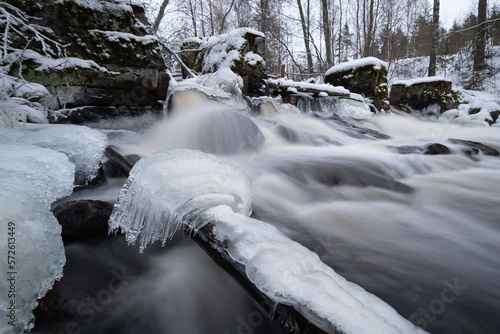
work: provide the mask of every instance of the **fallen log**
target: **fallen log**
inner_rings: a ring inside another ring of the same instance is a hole
[[[105,156],[109,159],[110,163],[120,170],[126,175],[128,176],[130,171],[134,164],[124,157],[111,147],[108,146],[105,150]]]
[[[273,301],[256,287],[248,278],[245,272],[245,267],[240,263],[233,260],[229,254],[223,241],[220,241],[214,231],[214,227],[213,223],[207,223],[203,227],[196,231],[191,230],[188,223],[183,225],[183,231],[188,235],[208,254],[211,259],[238,282],[256,302],[260,306],[262,312],[268,314],[270,318],[283,328],[284,332],[298,334],[325,334],[327,333],[313,324],[291,306],[278,303]],[[108,147],[105,152],[106,156],[119,168],[128,176],[133,164],[113,149]],[[342,334],[339,332],[335,332],[331,334]]]

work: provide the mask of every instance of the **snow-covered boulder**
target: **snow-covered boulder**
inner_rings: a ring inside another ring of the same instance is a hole
[[[390,103],[394,105],[403,105],[411,108],[415,110],[421,110],[428,109],[430,105],[435,105],[439,106],[441,112],[456,108],[458,105],[458,94],[452,90],[452,82],[442,77],[434,76],[436,77],[428,77],[409,80],[403,80],[397,81],[391,86]]]
[[[373,57],[368,57],[338,64],[329,69],[325,74],[325,82],[335,86],[342,86],[354,93],[360,94],[368,98],[372,98],[374,106],[379,110],[385,108],[387,104],[386,102],[388,94],[387,80],[388,64],[383,61]]]
[[[118,106],[135,107],[154,106],[157,113],[161,113],[162,105],[157,101],[165,99],[169,78],[164,71],[166,66],[160,52],[159,43],[156,37],[148,34],[147,29],[148,22],[141,6],[120,1],[58,0],[48,0],[43,2],[25,1],[18,3],[19,8],[31,17],[29,24],[39,30],[47,38],[42,44],[37,38],[26,47],[26,39],[12,37],[12,47],[20,50],[11,52],[2,65],[8,65],[9,76],[21,76],[28,81],[41,84],[47,88],[49,92],[57,98],[57,106],[51,106],[55,110],[59,108],[71,109],[83,106],[97,106],[103,115],[114,116],[119,112],[123,116],[127,116],[127,109],[111,108]],[[67,123],[73,123],[79,121],[81,117],[55,117],[51,121]],[[79,109],[72,111],[78,113]]]
[[[242,92],[247,95],[264,95],[266,87],[264,80],[267,76],[265,68],[265,36],[261,32],[248,28],[239,28],[228,33],[210,37],[200,38],[202,37],[189,38],[183,41],[182,48],[181,58],[186,65],[197,73],[214,73],[224,68],[228,68],[238,75],[242,77],[244,84],[242,88]],[[187,72],[182,74],[187,77]]]

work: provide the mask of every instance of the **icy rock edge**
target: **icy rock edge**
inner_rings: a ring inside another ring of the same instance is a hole
[[[1,253],[0,270],[3,274],[0,283],[0,333],[18,333],[30,331],[34,324],[34,317],[31,311],[37,306],[37,299],[42,298],[62,274],[65,261],[65,254],[61,236],[61,227],[49,209],[49,205],[57,199],[68,195],[72,192],[75,168],[65,155],[49,149],[28,145],[0,145],[2,156],[0,160],[0,230],[3,240],[0,244]]]
[[[28,332],[33,328],[35,320],[32,311],[37,305],[37,299],[41,299],[62,275],[65,262],[65,253],[61,235],[61,227],[50,210],[50,205],[57,200],[71,194],[75,185],[84,185],[97,174],[99,164],[107,143],[106,137],[98,131],[86,127],[69,125],[49,127],[35,132],[14,130],[0,127],[0,151],[2,155],[0,161],[0,230],[3,240],[0,244],[0,251],[3,255],[0,259],[0,270],[3,274],[0,284],[0,333],[15,333]]]
[[[316,253],[291,240],[273,226],[248,217],[251,212],[251,197],[248,179],[239,168],[222,162],[212,155],[190,150],[169,150],[141,159],[133,168],[127,181],[122,190],[110,220],[110,232],[122,230],[130,243],[140,242],[141,251],[150,243],[160,239],[164,243],[184,224],[195,231],[208,222],[214,222],[216,232],[221,239],[230,240],[229,253],[233,259],[245,265],[248,278],[263,292],[276,302],[292,306],[318,327],[328,332],[339,331],[343,333],[426,333],[402,317],[385,302],[356,285],[346,280],[321,261]]]

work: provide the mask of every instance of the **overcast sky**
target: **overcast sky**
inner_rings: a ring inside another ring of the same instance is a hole
[[[440,20],[444,26],[448,28],[452,26],[455,18],[459,20],[463,19],[469,11],[477,11],[477,6],[478,0],[440,0]],[[500,3],[500,0],[488,0],[488,6],[490,7],[496,3]],[[433,0],[428,0],[431,5],[433,4]]]

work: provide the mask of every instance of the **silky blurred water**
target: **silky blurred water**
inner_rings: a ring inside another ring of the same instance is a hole
[[[204,113],[203,108],[192,108],[167,117],[149,131],[126,142],[116,142],[121,153],[145,156],[157,151],[174,148],[200,149],[241,167],[251,180],[253,197],[253,217],[275,225],[290,237],[313,250],[338,273],[386,301],[404,317],[432,333],[497,333],[500,325],[500,157],[487,156],[478,151],[450,142],[449,138],[476,141],[500,150],[500,127],[470,127],[442,122],[424,121],[408,116],[391,113],[373,116],[370,120],[355,120],[348,118],[321,119],[313,115],[265,117],[226,109]],[[160,324],[151,333],[223,333],[229,321],[235,333],[244,327],[238,317],[248,322],[248,316],[255,310],[243,292],[214,269],[205,255],[183,243],[160,256],[153,256],[148,271],[129,287],[124,298],[128,301],[113,312],[113,322],[130,317],[131,310],[139,310],[154,323]],[[402,154],[395,148],[403,146],[421,147],[431,143],[447,145],[452,154],[440,155],[425,155],[419,152]],[[210,322],[184,318],[187,313],[200,320],[209,311]],[[116,186],[102,192],[112,199],[117,192]],[[185,283],[189,287],[189,298],[179,293]],[[252,327],[255,333],[266,333],[265,327]],[[235,291],[222,299],[218,297],[228,291]],[[196,271],[187,271],[185,264]]]

